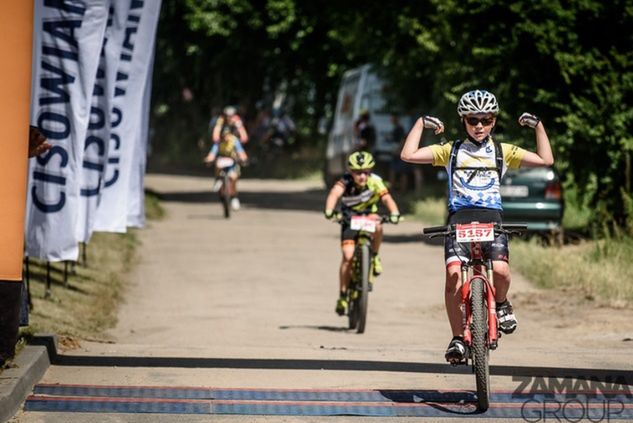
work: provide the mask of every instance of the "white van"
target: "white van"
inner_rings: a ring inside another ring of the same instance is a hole
[[[331,130],[328,137],[324,178],[328,187],[346,171],[346,161],[348,156],[353,150],[356,142],[354,132],[354,123],[358,118],[362,109],[370,112],[370,120],[376,130],[376,142],[373,153],[378,163],[378,172],[384,172],[388,167],[388,163],[398,147],[393,145],[389,139],[392,128],[390,119],[391,113],[386,108],[386,100],[384,96],[385,84],[372,69],[368,64],[345,72],[340,86]],[[400,121],[406,132],[409,128],[410,118],[401,117]],[[388,175],[384,174],[380,176],[386,177]]]

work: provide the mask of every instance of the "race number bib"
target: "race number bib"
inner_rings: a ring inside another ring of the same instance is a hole
[[[469,224],[456,224],[456,241],[465,243],[474,242],[479,242],[494,241],[494,223],[471,223]]]
[[[376,220],[367,216],[352,216],[351,219],[350,228],[353,230],[360,230],[372,233],[376,231]]]
[[[218,157],[216,161],[216,166],[221,169],[226,168],[233,166],[235,162],[232,158],[228,157]]]

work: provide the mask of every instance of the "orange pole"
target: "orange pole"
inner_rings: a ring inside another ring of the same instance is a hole
[[[34,2],[22,0],[3,0],[0,16],[0,55],[3,59],[0,68],[0,122],[1,133],[0,142],[1,147],[0,162],[0,280],[21,281],[24,243],[24,224],[27,181],[29,118],[31,88],[32,48]]]

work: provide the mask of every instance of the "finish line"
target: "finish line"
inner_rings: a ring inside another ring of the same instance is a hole
[[[594,420],[633,419],[633,403],[623,395],[593,395],[577,394],[572,397],[559,394],[517,395],[511,392],[492,392],[490,409],[483,414],[476,410],[476,394],[469,391],[408,390],[277,389],[230,389],[216,388],[76,385],[39,384],[34,387],[34,394],[28,397],[25,404],[25,411],[117,413],[199,414],[236,415],[337,416],[414,417],[441,417],[536,418],[548,412],[550,420],[556,414],[571,420],[589,418]]]

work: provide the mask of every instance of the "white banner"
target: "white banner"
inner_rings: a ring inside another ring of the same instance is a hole
[[[81,242],[89,242],[93,232],[94,224],[104,182],[106,163],[111,142],[116,143],[118,134],[111,134],[111,113],[115,91],[115,86],[122,48],[126,33],[127,19],[131,0],[110,0],[111,6],[93,92],[90,122],[84,145],[84,156],[82,166],[80,170],[80,190],[79,207],[77,223],[77,239]]]
[[[144,178],[148,153],[150,109],[151,105],[151,95],[154,58],[152,53],[152,58],[148,69],[145,87],[143,97],[142,121],[139,129],[139,138],[135,144],[130,185],[130,193],[128,201],[128,219],[127,223],[129,227],[141,228],[145,226],[144,187]]]
[[[82,165],[84,145],[90,114],[90,105],[101,48],[108,15],[109,0],[36,0],[35,5],[31,121],[36,124],[54,146],[50,151],[30,161],[26,224],[26,255],[51,261],[76,260],[78,254],[77,241],[75,234],[79,193],[78,170]]]
[[[143,116],[144,108],[144,92],[152,56],[156,30],[160,9],[160,0],[131,0],[125,31],[126,35],[122,47],[113,104],[112,127],[111,142],[106,169],[105,183],[97,212],[94,231],[125,232],[127,227],[128,207],[131,196],[131,184],[133,168],[135,143],[140,142],[141,126],[144,122]]]

